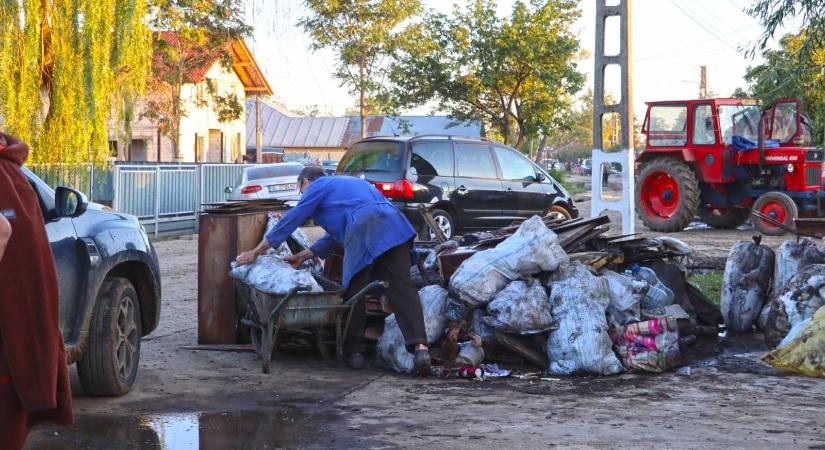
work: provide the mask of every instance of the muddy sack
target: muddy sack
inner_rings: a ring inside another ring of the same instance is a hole
[[[488,316],[484,318],[487,324],[503,332],[525,335],[541,333],[550,329],[553,324],[553,318],[551,312],[551,307],[545,287],[537,279],[530,281],[517,280],[510,283],[496,295],[492,301],[487,305]]]
[[[785,287],[792,277],[804,268],[814,264],[825,264],[825,248],[817,246],[815,240],[806,236],[798,242],[791,240],[786,241],[781,244],[776,253],[776,257],[772,293],[772,297],[780,297],[785,291]]]
[[[644,281],[637,280],[629,276],[617,273],[607,269],[603,269],[598,273],[608,282],[610,303],[607,308],[608,314],[616,325],[620,325],[631,319],[639,320],[641,312],[640,309],[641,302],[645,295],[644,290],[648,287]]]
[[[764,330],[766,343],[769,347],[774,348],[786,337],[791,329],[801,322],[813,316],[816,311],[825,304],[825,264],[814,264],[803,268],[797,273],[791,277],[778,297],[773,298],[769,306]]]
[[[825,378],[825,307],[820,307],[807,324],[801,329],[796,337],[785,345],[768,353],[763,357],[763,361],[777,368],[809,376]]]
[[[567,375],[582,372],[605,375],[622,372],[623,367],[612,351],[612,341],[608,331],[609,327],[605,315],[605,311],[610,301],[609,284],[607,278],[594,276],[587,267],[579,263],[571,263],[560,266],[550,277],[550,300],[554,317],[558,323],[558,328],[551,330],[547,339],[546,350],[550,361],[548,372],[552,374]]]
[[[259,255],[253,263],[245,265],[238,265],[236,261],[231,262],[230,277],[237,280],[262,292],[277,295],[284,295],[295,289],[312,292],[320,292],[324,290],[315,279],[310,271],[306,269],[296,269],[273,254]]]
[[[562,263],[568,261],[568,257],[558,242],[557,235],[545,225],[539,216],[534,216],[521,224],[516,232],[492,249],[479,252],[462,263],[450,280],[450,289],[457,295],[459,299],[474,308],[488,304],[497,293],[512,281],[539,273],[553,271]]]
[[[757,319],[767,298],[773,272],[774,254],[770,248],[760,245],[756,242],[744,241],[737,241],[731,249],[726,263],[721,294],[721,308],[725,324],[729,329],[739,332],[750,331]]]
[[[397,322],[395,313],[385,318],[384,331],[377,344],[376,349],[379,360],[395,371],[401,373],[411,373],[414,368],[413,355],[407,351],[404,337]],[[419,295],[423,311],[425,327],[428,343],[432,344],[441,338],[447,325],[445,313],[448,300],[447,291],[439,286],[433,285],[425,287],[419,291]]]

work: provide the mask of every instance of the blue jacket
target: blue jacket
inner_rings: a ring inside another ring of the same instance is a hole
[[[314,254],[325,259],[334,247],[340,245],[345,249],[342,284],[347,287],[353,276],[372,263],[381,255],[390,249],[413,239],[417,233],[404,215],[394,206],[371,184],[361,179],[347,176],[321,177],[311,183],[296,206],[286,212],[278,223],[265,237],[274,248],[278,246],[310,217],[328,232],[311,247]]]

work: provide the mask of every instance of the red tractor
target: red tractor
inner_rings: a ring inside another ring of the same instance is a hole
[[[763,110],[756,100],[723,98],[680,101],[650,102],[642,128],[646,138],[645,148],[637,157],[636,207],[640,218],[653,231],[668,232],[683,230],[697,215],[704,222],[716,228],[735,228],[747,220],[752,209],[788,226],[794,226],[794,219],[800,216],[822,216],[823,184],[823,149],[812,148],[812,129],[810,120],[800,113],[800,101],[795,99],[776,100],[770,107]],[[785,231],[770,222],[754,218],[754,225],[762,234],[781,235]]]

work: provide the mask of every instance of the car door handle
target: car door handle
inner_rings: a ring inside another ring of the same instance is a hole
[[[507,189],[506,187],[506,192],[511,193],[513,193],[513,189],[509,187]]]
[[[457,193],[462,195],[467,193],[467,189],[464,185],[460,185],[456,190]]]

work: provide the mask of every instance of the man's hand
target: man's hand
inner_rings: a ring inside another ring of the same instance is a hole
[[[243,252],[237,256],[236,261],[239,265],[244,265],[253,263],[256,259],[258,255],[256,249],[253,249]]]
[[[12,233],[12,229],[10,224],[6,218],[0,213],[0,260],[2,260],[8,240],[10,239]]]
[[[302,251],[295,255],[288,256],[282,259],[286,262],[291,264],[294,268],[299,269],[302,267],[303,262],[315,256],[311,250],[307,249]]]

